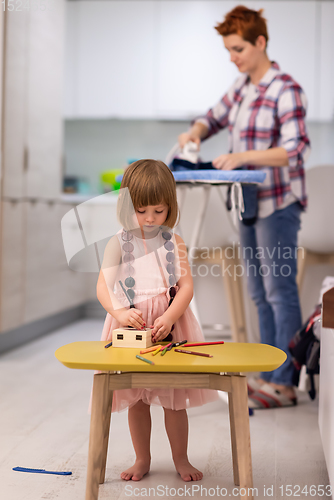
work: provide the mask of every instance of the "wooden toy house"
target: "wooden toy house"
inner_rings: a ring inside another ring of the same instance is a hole
[[[112,335],[112,346],[117,347],[144,348],[149,347],[153,345],[152,340],[152,329],[147,328],[142,330],[137,330],[133,328],[129,327],[122,327],[117,329],[113,330]]]

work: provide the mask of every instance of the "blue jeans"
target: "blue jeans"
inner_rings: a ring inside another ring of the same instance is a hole
[[[280,348],[287,354],[287,359],[282,366],[271,372],[261,372],[261,378],[266,381],[288,386],[292,385],[293,366],[288,348],[288,344],[296,332],[300,329],[302,324],[298,291],[296,283],[297,265],[297,233],[300,227],[300,218],[301,208],[299,203],[293,203],[284,209],[275,211],[272,215],[265,218],[258,218],[254,225],[247,226],[240,222],[240,237],[242,254],[245,264],[249,294],[257,307],[258,313],[261,342]]]

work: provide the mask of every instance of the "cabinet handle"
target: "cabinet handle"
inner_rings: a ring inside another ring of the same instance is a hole
[[[24,155],[23,164],[23,168],[25,172],[28,170],[29,164],[29,151],[27,146],[25,146],[24,149]]]

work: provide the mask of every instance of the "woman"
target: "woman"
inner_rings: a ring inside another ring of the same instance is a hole
[[[255,11],[239,5],[226,15],[224,21],[215,28],[222,37],[231,59],[242,74],[218,103],[203,116],[195,120],[190,130],[179,136],[179,143],[182,148],[189,140],[199,144],[226,126],[229,130],[229,153],[218,156],[212,163],[215,168],[229,170],[237,168],[262,170],[267,173],[264,183],[257,188],[257,217],[240,222],[240,238],[250,294],[256,305],[258,312],[261,342],[276,346],[287,353],[287,361],[274,372],[261,373],[260,379],[249,381],[250,406],[258,408],[295,405],[297,401],[292,381],[293,367],[288,348],[289,341],[301,326],[300,307],[296,282],[297,262],[297,233],[300,226],[300,215],[307,202],[304,178],[304,162],[310,150],[310,145],[304,121],[307,103],[303,90],[290,76],[282,72],[277,64],[269,59],[266,51],[268,39],[266,23],[261,11]]]

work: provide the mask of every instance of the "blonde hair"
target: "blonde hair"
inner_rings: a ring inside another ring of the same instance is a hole
[[[136,210],[142,207],[164,204],[168,206],[168,214],[164,226],[172,228],[177,224],[179,216],[179,210],[177,200],[175,179],[172,173],[165,163],[159,160],[143,159],[132,163],[125,171],[121,184],[121,190],[117,205],[117,211],[118,219],[125,229],[130,229],[133,211],[133,207]],[[130,197],[122,196],[122,189],[128,188]]]

